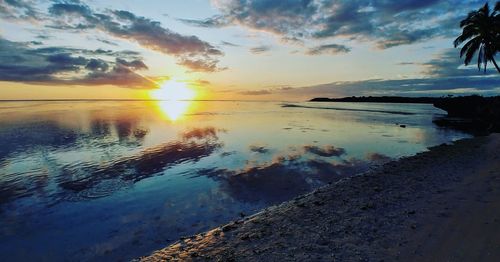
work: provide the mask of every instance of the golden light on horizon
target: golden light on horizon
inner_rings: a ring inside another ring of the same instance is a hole
[[[193,101],[196,97],[197,93],[194,89],[189,87],[186,83],[174,80],[168,80],[170,81],[163,82],[158,89],[150,91],[150,97],[158,101],[155,102],[157,107],[162,114],[162,115],[167,117],[170,121],[175,121],[179,119],[188,112],[193,103]]]
[[[192,100],[196,98],[196,91],[188,86],[185,82],[175,81],[177,80],[170,80],[162,83],[159,88],[151,91],[150,95],[153,99],[160,100],[168,100],[172,101],[187,100]]]

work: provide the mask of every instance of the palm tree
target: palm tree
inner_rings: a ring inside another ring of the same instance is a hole
[[[500,1],[496,3],[496,5],[492,13],[487,2],[480,10],[470,12],[466,18],[460,22],[460,26],[463,30],[461,35],[456,38],[454,44],[455,48],[466,41],[460,52],[461,59],[465,55],[464,64],[468,65],[471,61],[476,53],[478,51],[478,67],[479,71],[483,66],[486,73],[487,62],[491,61],[500,74],[500,69],[494,58],[496,53],[500,51]]]

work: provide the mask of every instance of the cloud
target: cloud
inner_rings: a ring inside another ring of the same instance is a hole
[[[459,56],[459,49],[446,49],[436,54],[429,61],[421,63],[415,62],[403,62],[399,65],[409,65],[420,66],[424,77],[418,78],[384,79],[372,79],[356,81],[341,81],[317,85],[283,89],[266,89],[243,92],[249,95],[255,94],[268,95],[275,95],[308,99],[316,97],[372,96],[392,95],[409,96],[438,96],[452,94],[467,94],[498,95],[500,92],[500,77],[491,65],[485,74],[483,71],[479,71],[476,66],[462,66],[463,62]]]
[[[34,7],[35,5],[34,1],[24,0],[2,0],[0,3],[0,17],[5,19],[12,20],[37,20],[41,18],[41,13]]]
[[[289,86],[277,85],[273,85],[271,86],[267,86],[269,87],[268,89],[252,90],[243,91],[239,91],[238,94],[245,95],[266,95],[276,93],[283,91],[292,90],[293,88]]]
[[[177,64],[184,66],[192,70],[192,71],[203,72],[212,72],[221,71],[226,69],[228,68],[222,68],[218,67],[217,62],[218,64],[218,60],[202,59],[194,59],[187,57],[183,57],[185,58],[180,59]]]
[[[338,82],[305,87],[295,88],[286,92],[287,95],[298,97],[305,99],[316,97],[334,97],[357,96],[378,96],[389,95],[412,96],[439,96],[451,94],[469,94],[498,95],[500,92],[500,77],[462,77],[444,77],[422,78],[397,79],[393,80],[376,79],[370,80]]]
[[[497,73],[494,68],[489,67],[490,69],[485,72],[480,70],[471,63],[471,66],[463,66],[464,61],[460,58],[458,49],[448,48],[450,49],[446,49],[429,61],[420,65],[424,67],[423,74],[436,77],[468,76],[485,76],[492,75],[496,77]],[[474,59],[477,60],[477,57]]]
[[[161,23],[142,16],[138,16],[128,11],[107,9],[102,12],[97,12],[87,5],[79,1],[56,1],[48,8],[48,14],[42,14],[32,7],[36,5],[32,1],[10,0],[0,1],[0,17],[9,19],[35,20],[37,24],[43,25],[47,28],[77,32],[93,30],[99,30],[113,37],[137,43],[145,48],[163,53],[175,57],[180,65],[186,66],[192,71],[214,72],[223,69],[218,67],[219,59],[223,54],[219,49],[193,35],[183,35],[162,27]],[[107,39],[100,38],[96,40],[111,45],[117,45]]]
[[[267,52],[271,50],[271,47],[266,45],[262,45],[264,46],[259,46],[251,48],[248,50],[253,54],[261,54]]]
[[[272,94],[272,91],[268,90],[254,90],[252,91],[243,91],[239,92],[239,94],[246,95],[265,95]]]
[[[223,41],[220,43],[225,46],[235,47],[239,47],[240,45],[229,42]]]
[[[379,79],[358,81],[346,82],[338,82],[294,89],[288,94],[303,95],[308,95],[313,97],[320,96],[338,97],[345,96],[373,96],[390,95],[413,96],[427,96],[431,95],[438,96],[452,94],[471,94],[494,95],[500,93],[500,77],[489,77],[485,78],[479,77],[441,77],[437,78],[423,78],[405,79],[387,80]]]
[[[188,19],[177,19],[177,20],[186,24],[194,26],[212,28],[216,27],[220,27],[228,25],[227,21],[225,21],[224,17],[219,15],[217,15],[210,18],[202,20]]]
[[[312,55],[331,54],[335,55],[336,54],[347,53],[351,51],[352,50],[348,47],[344,45],[334,44],[329,44],[325,45],[322,45],[315,47],[309,49],[305,54]]]
[[[151,81],[135,72],[147,69],[147,67],[137,53],[130,51],[115,52],[100,49],[92,50],[58,47],[53,47],[31,48],[29,44],[20,42],[13,42],[0,37],[0,81],[16,81],[37,84],[49,84],[56,85],[60,84],[69,85],[100,85],[107,84],[135,88],[145,88],[153,86]]]
[[[483,4],[481,1],[454,0],[450,1],[424,0],[375,0],[371,1],[355,0],[325,0],[321,1],[311,0],[285,0],[281,1],[269,0],[212,0],[213,4],[221,13],[213,17],[202,20],[186,20],[185,23],[195,26],[212,27],[221,27],[229,25],[239,25],[253,29],[268,32],[276,35],[284,40],[293,39],[300,41],[304,39],[322,39],[339,37],[373,42],[375,46],[383,49],[420,42],[434,37],[447,36],[456,32],[458,23],[465,13]]]
[[[96,38],[96,40],[102,43],[103,43],[114,46],[118,46],[118,44],[109,40],[101,38]]]

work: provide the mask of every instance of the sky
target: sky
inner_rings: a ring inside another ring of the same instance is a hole
[[[160,88],[168,83],[183,83],[195,92],[198,99],[291,100],[303,100],[315,97],[334,97],[367,95],[435,96],[465,94],[500,95],[500,74],[490,65],[485,73],[478,70],[476,64],[465,67],[452,41],[460,34],[459,22],[472,10],[480,8],[486,1],[464,0],[437,1],[433,0],[279,0],[186,0],[172,1],[150,0],[146,1],[126,0],[97,1],[69,0],[40,1],[36,0],[0,0],[0,99],[151,99],[152,90]]]

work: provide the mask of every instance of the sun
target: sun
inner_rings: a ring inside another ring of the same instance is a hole
[[[196,96],[196,92],[192,88],[188,87],[185,82],[181,82],[174,80],[171,80],[161,83],[159,88],[151,91],[150,96],[154,99],[159,100],[182,101],[189,100],[193,100]]]

